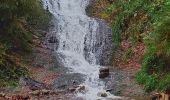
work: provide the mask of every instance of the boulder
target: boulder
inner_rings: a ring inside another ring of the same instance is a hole
[[[109,73],[105,72],[103,72],[99,74],[99,78],[103,78],[101,79],[108,77],[109,75]]]
[[[99,71],[99,78],[105,78],[109,76],[109,68],[101,68]]]
[[[30,90],[36,91],[37,90],[47,89],[46,88],[48,87],[43,83],[39,82],[31,78],[27,77],[24,77],[20,79],[20,83],[21,85],[28,86]]]
[[[99,72],[101,73],[104,72],[109,73],[109,68],[100,68]]]

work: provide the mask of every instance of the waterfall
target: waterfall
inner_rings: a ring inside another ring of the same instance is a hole
[[[108,28],[104,29],[105,25],[100,21],[93,18],[88,17],[86,14],[85,9],[89,2],[89,0],[43,0],[44,7],[50,11],[56,19],[53,23],[55,23],[55,27],[51,32],[56,35],[57,38],[59,42],[56,50],[56,54],[61,56],[60,57],[61,61],[64,65],[66,67],[72,69],[72,72],[80,73],[84,75],[86,75],[86,80],[84,83],[85,86],[88,91],[85,93],[79,93],[76,95],[84,98],[88,100],[93,100],[100,99],[102,98],[97,96],[97,93],[104,91],[104,84],[98,77],[100,67],[101,63],[100,62],[104,61],[109,58],[109,54],[107,53],[112,47],[110,36],[111,30],[112,29]],[[109,96],[113,97],[112,95],[108,94]]]

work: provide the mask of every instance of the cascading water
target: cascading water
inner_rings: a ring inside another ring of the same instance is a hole
[[[85,75],[86,77],[84,84],[86,86],[87,92],[85,93],[77,93],[77,96],[85,98],[87,100],[91,100],[102,99],[101,97],[97,96],[98,93],[104,91],[104,83],[98,79],[99,70],[100,66],[98,65],[100,61],[98,60],[102,57],[98,56],[105,51],[101,51],[107,49],[102,49],[104,44],[107,40],[107,37],[106,39],[102,36],[98,38],[98,34],[101,27],[100,28],[100,23],[94,19],[91,18],[86,15],[85,9],[88,4],[89,0],[43,0],[44,5],[53,15],[57,20],[55,24],[56,26],[54,30],[51,32],[55,33],[55,34],[58,39],[58,44],[56,52],[57,54],[61,55],[61,61],[64,65],[65,67],[70,68],[71,68],[73,73],[79,73]],[[108,97],[114,98],[114,96],[109,94],[108,93]]]

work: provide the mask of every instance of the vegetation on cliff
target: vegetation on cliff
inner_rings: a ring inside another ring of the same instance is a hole
[[[120,46],[122,41],[126,40],[131,42],[131,48],[136,46],[140,43],[144,43],[146,47],[142,61],[142,66],[141,71],[138,72],[136,78],[138,83],[144,85],[144,89],[148,92],[153,91],[159,91],[168,92],[170,88],[170,67],[169,69],[170,61],[169,63],[170,55],[170,1],[168,0],[98,0],[96,4],[92,6],[93,8],[98,10],[90,11],[95,16],[102,18],[106,20],[111,23],[113,32],[113,39],[114,43],[116,43],[118,47]]]
[[[32,41],[32,37],[35,32],[35,30],[40,29],[44,29],[48,26],[44,26],[49,22],[49,16],[48,11],[43,10],[42,2],[39,0],[1,0],[0,3],[0,39],[0,82],[1,80],[0,86],[11,85],[15,85],[17,80],[22,76],[26,75],[27,71],[26,70],[26,65],[23,63],[22,58],[24,55],[31,52],[32,44],[31,46]]]

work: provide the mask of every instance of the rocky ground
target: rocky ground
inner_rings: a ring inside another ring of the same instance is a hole
[[[130,69],[126,69],[114,68],[110,68],[113,70],[110,72],[110,76],[108,78],[104,79],[106,82],[106,90],[109,90],[109,92],[117,96],[127,97],[132,99],[139,100],[149,100],[149,95],[144,92],[142,88],[142,87],[139,86],[135,81],[135,76],[136,70],[132,68]]]

